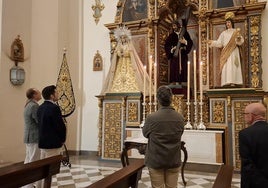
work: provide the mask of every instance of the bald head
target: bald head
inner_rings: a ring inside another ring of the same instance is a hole
[[[40,91],[35,88],[29,88],[26,92],[26,96],[28,99],[29,100],[33,99],[34,100],[39,101],[41,99],[41,95]]]
[[[266,116],[266,107],[261,103],[253,103],[249,104],[248,106],[246,106],[245,110],[249,113],[250,113],[264,117]]]
[[[261,103],[252,103],[248,105],[247,105],[244,112],[245,116],[245,120],[247,124],[251,125],[252,124],[256,121],[265,120],[266,114],[266,107]]]

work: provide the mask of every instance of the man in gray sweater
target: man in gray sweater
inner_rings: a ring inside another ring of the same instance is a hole
[[[41,99],[41,95],[40,91],[34,88],[31,88],[26,91],[26,95],[27,99],[24,110],[24,142],[26,145],[26,154],[24,163],[29,163],[40,159],[40,150],[38,146],[39,134],[39,127],[37,117],[37,111],[39,107],[38,101]],[[23,187],[33,187],[33,183],[25,186]],[[37,184],[36,185],[38,188]]]
[[[157,92],[157,97],[160,107],[158,111],[151,114],[147,117],[144,125],[142,130],[144,135],[148,140],[145,157],[145,165],[148,167],[152,186],[153,188],[157,187],[161,187],[176,188],[177,186],[179,171],[181,164],[181,137],[183,133],[184,129],[184,120],[182,115],[177,112],[170,106],[172,101],[172,92],[170,88],[166,86],[160,86]]]

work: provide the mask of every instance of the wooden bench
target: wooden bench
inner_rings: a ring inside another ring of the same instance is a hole
[[[62,155],[59,155],[48,158],[47,158],[29,163],[25,164],[23,162],[17,163],[7,166],[0,168],[0,187],[3,188],[17,188],[24,185],[35,182],[39,180],[44,179],[44,188],[50,188],[51,184],[52,176],[60,172],[60,166],[62,158],[63,158]]]
[[[217,175],[214,183],[212,188],[231,188],[232,179],[234,167],[233,166],[222,164],[224,165],[221,165]]]
[[[125,167],[124,167],[117,171],[92,184],[86,188],[129,188],[129,187],[133,188],[137,188],[138,186],[138,181],[140,180],[143,167],[145,166],[144,163],[144,159],[134,159],[132,162],[131,160],[131,164]]]

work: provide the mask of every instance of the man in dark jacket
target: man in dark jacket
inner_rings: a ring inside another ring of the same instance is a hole
[[[245,120],[250,126],[244,129],[239,132],[239,148],[241,160],[241,188],[268,188],[268,125],[266,121],[266,110],[265,106],[261,103],[250,103],[245,109],[244,113],[245,117]]]
[[[178,83],[185,84],[186,86],[187,78],[187,68],[188,54],[191,50],[193,45],[193,42],[189,34],[186,30],[182,38],[180,38],[181,26],[177,21],[172,24],[172,31],[170,35],[167,38],[165,42],[165,51],[167,58],[169,61],[169,82],[172,83]],[[173,54],[175,53],[178,42],[181,42],[180,49],[178,49],[178,55],[176,56]]]
[[[42,95],[45,100],[43,104],[41,104],[37,112],[37,115],[40,129],[39,130],[39,147],[41,150],[41,159],[61,154],[63,144],[65,143],[66,137],[66,127],[64,122],[62,116],[60,108],[56,103],[58,99],[58,94],[56,90],[56,86],[53,85],[45,87],[42,91]]]
[[[162,86],[158,88],[157,97],[160,107],[158,111],[151,114],[147,117],[144,125],[142,130],[144,137],[148,138],[148,142],[146,150],[145,159],[145,165],[148,167],[151,180],[152,187],[165,187],[176,188],[177,186],[179,172],[179,168],[181,164],[181,137],[183,133],[184,129],[184,123],[183,116],[174,110],[171,106],[172,96],[172,92],[170,88],[166,86]]]

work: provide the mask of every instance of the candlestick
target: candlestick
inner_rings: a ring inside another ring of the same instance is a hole
[[[192,126],[190,122],[190,61],[188,61],[187,64],[187,104],[186,102],[187,108],[187,122],[185,126],[185,129],[192,129]]]
[[[197,99],[197,92],[196,77],[196,50],[193,51],[193,56],[194,70],[194,100],[196,103]]]
[[[146,65],[144,65],[144,77],[143,75],[144,82],[143,87],[144,85],[143,92],[144,90],[143,95],[143,124],[145,121],[145,114],[146,114],[145,110],[146,102],[145,103],[146,99]]]
[[[149,62],[149,111],[151,114],[152,100],[152,55],[150,55]]]
[[[145,95],[146,91],[146,65],[144,65],[144,85],[143,83],[144,86],[143,91],[144,89],[143,97],[143,101],[145,104],[146,93]]]
[[[190,102],[190,61],[188,61],[187,64],[187,102]]]
[[[205,130],[206,128],[203,122],[203,117],[202,119],[203,113],[203,109],[202,111],[203,103],[203,71],[202,64],[203,64],[201,60],[199,68],[200,73],[199,76],[200,74],[199,80],[200,78],[200,104],[199,102],[200,108],[200,122],[197,128],[201,130]]]
[[[197,115],[198,117],[197,110],[197,90],[196,75],[196,50],[193,51],[193,55],[194,71],[194,127],[196,130],[197,126]]]
[[[157,97],[156,99],[157,93],[157,64],[155,61],[154,66],[154,100],[155,112],[157,109]]]

